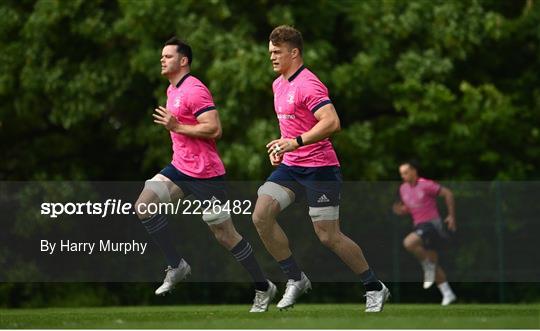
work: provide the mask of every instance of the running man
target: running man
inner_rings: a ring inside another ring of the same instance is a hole
[[[159,214],[149,215],[141,212],[139,206],[151,203],[170,202],[193,194],[195,198],[201,201],[219,201],[225,205],[227,195],[224,179],[225,169],[217,150],[215,140],[221,137],[221,125],[218,113],[209,90],[201,81],[190,74],[190,67],[192,60],[192,51],[189,45],[174,37],[165,43],[161,57],[161,74],[169,79],[170,84],[167,90],[167,100],[166,107],[157,107],[153,116],[155,122],[170,131],[173,148],[172,162],[147,182],[136,203],[136,209],[140,220],[164,255],[169,266],[166,270],[166,275],[162,285],[155,291],[156,295],[164,294],[172,290],[176,284],[185,278],[192,269],[176,249],[169,229],[166,215]],[[234,257],[249,273],[255,285],[256,292],[254,302],[250,312],[262,312],[267,311],[269,303],[276,293],[276,286],[265,277],[256,259],[251,246],[236,230],[226,209],[210,208],[210,214],[206,214],[202,217],[220,244],[232,253]]]
[[[400,175],[403,180],[399,190],[401,201],[393,204],[393,211],[398,215],[411,214],[413,221],[414,227],[412,232],[406,236],[403,242],[404,247],[419,260],[424,272],[424,279],[423,288],[427,289],[436,283],[443,297],[441,304],[446,307],[457,299],[448,282],[444,271],[438,263],[438,253],[444,241],[448,239],[448,234],[444,228],[437,206],[437,196],[443,196],[446,203],[448,214],[444,221],[450,231],[455,232],[457,228],[455,218],[455,207],[453,194],[451,190],[431,180],[419,177],[418,166],[414,161],[401,163],[399,169]]]
[[[294,258],[289,247],[288,239],[276,219],[279,213],[301,196],[306,196],[314,229],[321,242],[339,256],[343,261],[361,280],[366,290],[366,312],[381,312],[390,292],[383,283],[378,280],[366,261],[360,247],[342,232],[339,225],[339,206],[341,183],[340,165],[329,137],[340,129],[340,121],[329,97],[327,88],[311,71],[304,67],[302,55],[303,41],[301,33],[291,26],[279,26],[272,31],[269,38],[269,52],[273,70],[281,75],[273,82],[274,103],[282,138],[268,142],[267,147],[271,164],[278,167],[258,190],[258,198],[253,215],[253,221],[266,248],[278,263],[288,280],[283,297],[276,306],[280,309],[285,309],[294,305],[300,295],[311,289],[311,283]]]

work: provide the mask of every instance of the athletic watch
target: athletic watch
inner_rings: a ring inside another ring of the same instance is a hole
[[[304,143],[302,138],[301,135],[300,135],[296,137],[296,142],[297,142],[299,146],[304,146]]]

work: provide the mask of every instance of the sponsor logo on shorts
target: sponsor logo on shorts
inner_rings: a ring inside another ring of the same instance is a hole
[[[317,203],[325,203],[330,202],[330,201],[326,195],[324,194],[322,195],[321,195],[317,201]]]

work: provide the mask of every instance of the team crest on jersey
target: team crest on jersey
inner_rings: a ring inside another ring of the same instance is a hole
[[[176,108],[180,107],[180,101],[181,101],[180,97],[176,97],[174,100],[173,106]]]
[[[287,96],[287,103],[292,104],[294,103],[295,93],[295,91],[290,91]]]

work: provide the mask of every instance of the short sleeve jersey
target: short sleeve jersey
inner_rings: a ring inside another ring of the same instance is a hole
[[[412,185],[408,183],[403,183],[399,189],[401,200],[409,210],[413,219],[415,225],[435,219],[440,218],[437,206],[437,197],[441,188],[441,185],[431,180],[423,178],[419,178],[416,184]]]
[[[281,74],[273,83],[274,103],[275,110],[279,123],[282,138],[294,138],[308,131],[315,126],[318,122],[314,114],[322,107],[331,103],[326,86],[310,71],[302,65],[289,79],[285,79]],[[339,162],[329,137],[318,142],[301,147],[294,151],[286,153],[284,155],[283,163],[289,166],[316,167],[327,166],[339,166]]]
[[[218,152],[215,141],[216,140],[210,139],[190,137],[186,135],[171,132],[172,145],[173,151],[172,165],[179,170],[187,175],[197,178],[210,178],[223,175],[225,174],[225,169]],[[181,124],[194,125],[198,123],[197,117],[206,112],[216,109],[210,91],[199,79],[187,74],[180,80],[176,86],[170,85],[167,90],[167,107]]]

